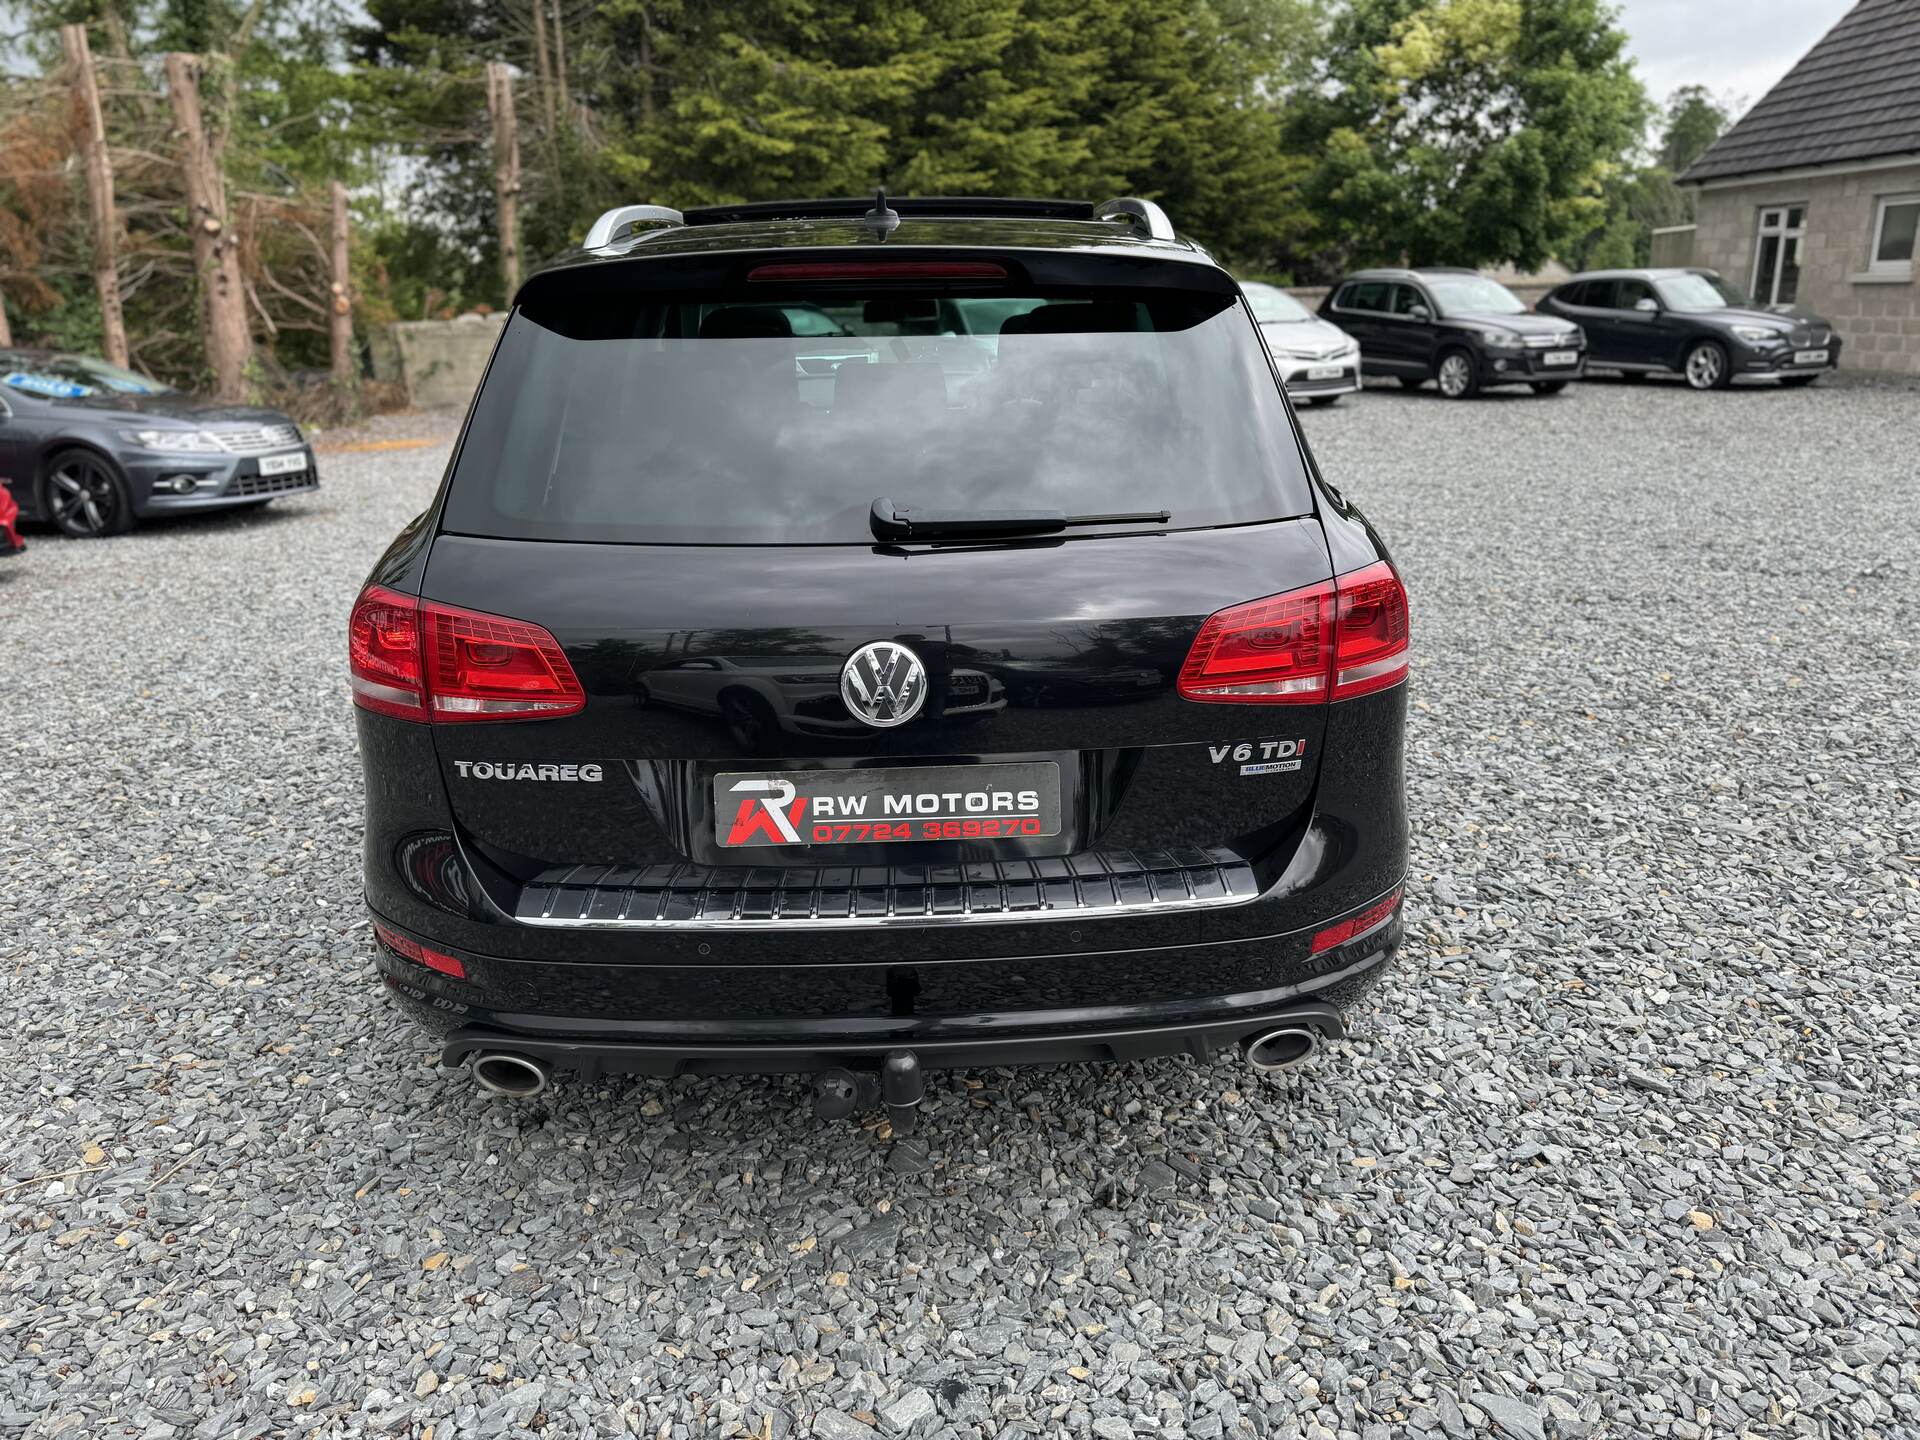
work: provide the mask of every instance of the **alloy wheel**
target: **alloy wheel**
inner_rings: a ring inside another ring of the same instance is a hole
[[[1718,348],[1710,344],[1700,344],[1688,355],[1685,374],[1689,385],[1693,388],[1702,390],[1714,388],[1721,383],[1726,362]]]
[[[100,461],[83,454],[69,454],[58,461],[48,477],[47,494],[53,520],[66,533],[80,537],[96,537],[112,533],[122,527],[124,499],[116,479]]]
[[[1466,356],[1456,352],[1448,355],[1441,362],[1438,374],[1439,389],[1449,398],[1460,398],[1467,394],[1472,384],[1471,363]]]

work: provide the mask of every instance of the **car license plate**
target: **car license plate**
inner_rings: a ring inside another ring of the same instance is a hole
[[[1578,352],[1571,350],[1547,351],[1543,357],[1544,364],[1551,366],[1561,366],[1575,364],[1578,359]]]
[[[1306,378],[1311,381],[1338,379],[1343,374],[1343,367],[1337,366],[1318,366],[1310,367],[1306,373]]]
[[[1021,839],[1059,834],[1061,826],[1061,787],[1058,764],[1050,761],[966,766],[906,767],[721,773],[712,781],[717,844],[726,849],[771,846],[863,844],[914,841]]]
[[[1828,349],[1798,350],[1794,356],[1794,363],[1800,365],[1826,364],[1830,353]]]
[[[260,473],[265,476],[273,476],[296,472],[306,468],[306,458],[304,450],[293,452],[262,456],[258,461]]]

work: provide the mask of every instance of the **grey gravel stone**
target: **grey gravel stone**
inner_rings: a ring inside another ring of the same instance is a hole
[[[563,1080],[533,1105],[489,1102],[389,1007],[373,978],[358,878],[360,782],[343,682],[342,617],[377,553],[433,493],[447,449],[323,455],[320,495],[87,545],[41,533],[0,575],[0,1086],[0,1437],[258,1437],[759,1435],[874,1440],[907,1396],[931,1395],[914,1440],[1081,1435],[1337,1438],[1518,1435],[1906,1440],[1920,1433],[1920,1182],[1912,1138],[1920,1129],[1920,789],[1916,783],[1920,515],[1912,501],[1916,394],[1870,387],[1701,395],[1655,381],[1459,403],[1377,389],[1302,418],[1320,463],[1388,537],[1412,592],[1409,934],[1400,970],[1353,1015],[1354,1035],[1283,1081],[1261,1081],[1234,1058],[935,1075],[912,1149],[816,1121],[794,1078]],[[449,423],[410,417],[372,428],[375,438]]]

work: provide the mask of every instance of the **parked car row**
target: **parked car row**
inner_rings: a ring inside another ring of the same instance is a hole
[[[1253,282],[1242,289],[1291,396],[1321,405],[1359,389],[1364,375],[1392,377],[1411,390],[1432,382],[1448,398],[1465,399],[1491,387],[1525,385],[1540,394],[1555,394],[1594,365],[1636,380],[1662,373],[1677,374],[1696,390],[1724,388],[1740,377],[1771,377],[1788,386],[1805,386],[1838,365],[1840,341],[1829,322],[1803,310],[1782,311],[1758,306],[1712,271],[1670,268],[1595,271],[1573,276],[1530,309],[1504,285],[1470,270],[1448,267],[1368,269],[1351,274],[1329,290],[1315,317],[1283,290]]]
[[[68,535],[86,538],[123,533],[137,520],[164,514],[265,505],[285,495],[318,489],[315,458],[295,422],[278,410],[217,402],[184,393],[95,357],[40,350],[0,349],[0,489],[24,519],[49,522]]]

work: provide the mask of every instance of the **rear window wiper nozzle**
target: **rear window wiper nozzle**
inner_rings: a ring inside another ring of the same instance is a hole
[[[1053,534],[1070,527],[1116,524],[1166,523],[1170,518],[1170,510],[1069,515],[1057,509],[948,511],[896,506],[892,499],[880,498],[873,503],[870,519],[872,533],[882,541],[895,541],[946,538],[1035,536]]]

